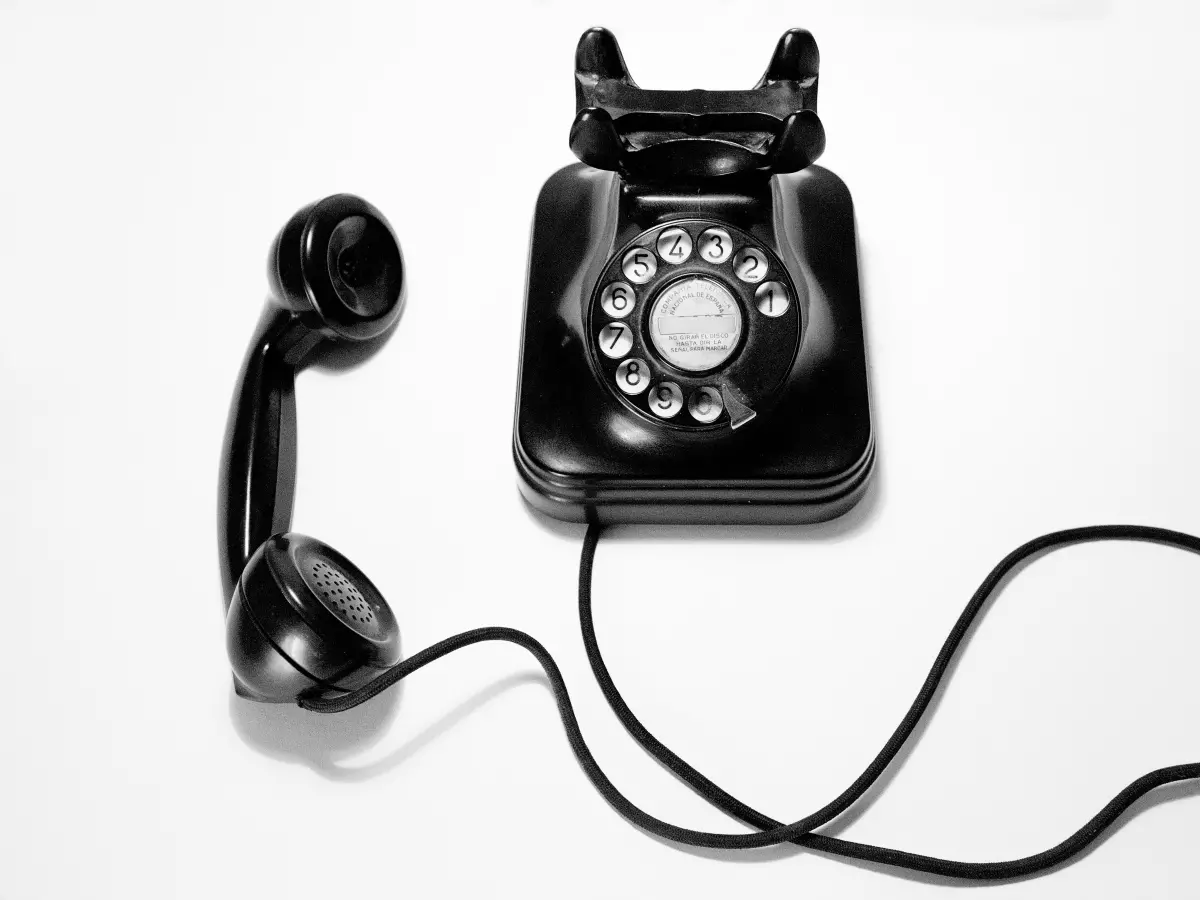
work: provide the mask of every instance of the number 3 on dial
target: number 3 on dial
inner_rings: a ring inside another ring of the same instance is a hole
[[[728,232],[720,228],[709,228],[701,234],[698,243],[699,253],[702,258],[713,264],[720,264],[725,262],[732,253],[732,241]]]

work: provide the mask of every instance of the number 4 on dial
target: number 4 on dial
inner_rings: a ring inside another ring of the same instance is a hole
[[[660,256],[668,263],[675,265],[685,262],[692,253],[692,243],[690,235],[681,228],[671,228],[662,232],[657,241],[656,248]]]

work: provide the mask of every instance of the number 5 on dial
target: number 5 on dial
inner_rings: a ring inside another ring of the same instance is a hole
[[[657,268],[655,257],[651,252],[643,248],[634,248],[625,255],[622,261],[622,270],[626,278],[636,284],[644,284],[654,276]]]

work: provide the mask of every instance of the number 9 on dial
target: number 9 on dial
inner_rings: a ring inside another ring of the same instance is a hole
[[[683,406],[683,396],[680,387],[672,382],[660,382],[650,393],[648,403],[651,410],[655,415],[665,419],[674,417]]]

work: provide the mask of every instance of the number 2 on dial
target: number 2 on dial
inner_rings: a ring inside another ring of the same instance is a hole
[[[622,270],[626,278],[637,284],[644,284],[654,276],[657,267],[654,255],[649,251],[643,248],[635,248],[626,253],[622,261]]]

